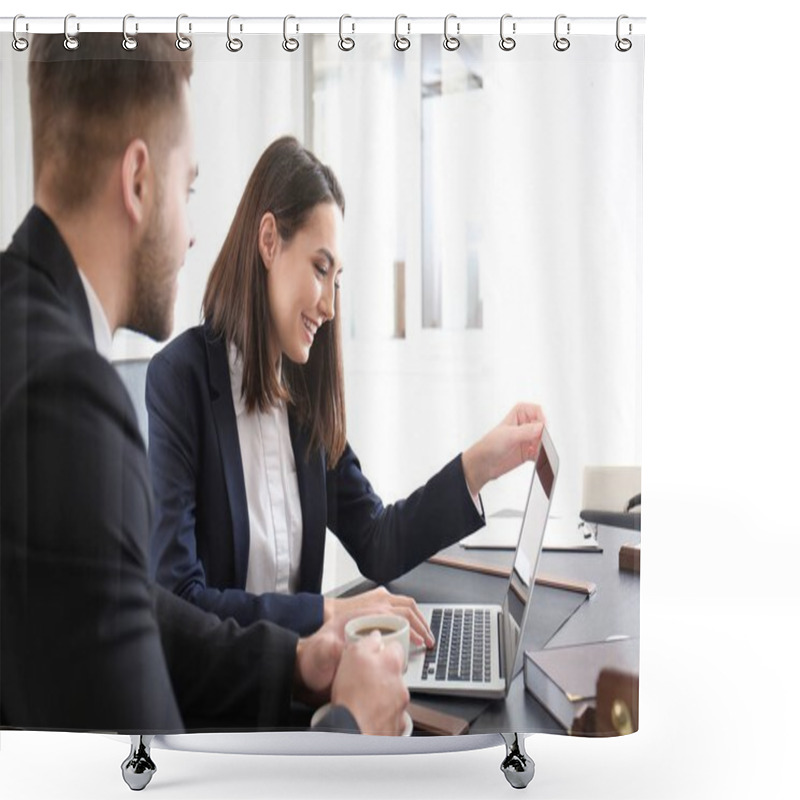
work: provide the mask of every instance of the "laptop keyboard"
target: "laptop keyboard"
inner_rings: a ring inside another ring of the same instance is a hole
[[[488,682],[491,678],[490,611],[482,609],[470,609],[438,608],[433,610],[431,618],[431,629],[437,643],[434,649],[427,651],[422,669],[422,680]]]

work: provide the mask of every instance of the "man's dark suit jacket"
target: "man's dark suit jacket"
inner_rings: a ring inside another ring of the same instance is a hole
[[[152,498],[146,456],[132,404],[114,368],[95,351],[89,307],[76,265],[52,220],[34,206],[0,260],[0,724],[11,727],[144,733],[188,729],[268,729],[287,725],[295,662],[296,634],[263,623],[244,629],[231,620],[224,623],[149,582],[147,554],[152,518]]]
[[[308,435],[290,412],[289,419],[302,513],[302,549],[298,594],[252,594],[245,591],[249,551],[249,517],[226,345],[207,324],[184,332],[152,359],[148,370],[146,392],[149,432],[149,455],[156,505],[156,521],[151,546],[151,563],[158,583],[204,609],[245,624],[265,618],[305,635],[322,625],[324,603],[320,595],[326,526],[337,535],[364,575],[377,583],[389,582],[485,523],[467,489],[460,455],[409,497],[386,507],[373,490],[349,444],[334,469],[328,469],[323,450],[308,455]]]

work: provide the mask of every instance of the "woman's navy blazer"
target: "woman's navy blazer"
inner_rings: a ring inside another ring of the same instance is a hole
[[[385,584],[484,524],[467,489],[460,455],[407,498],[385,507],[362,472],[358,459],[349,444],[335,468],[329,470],[322,449],[307,457],[307,435],[289,410],[289,420],[302,512],[302,550],[298,593],[294,595],[271,593],[255,595],[245,591],[249,549],[249,524],[246,493],[225,341],[204,325],[185,331],[152,359],[147,372],[146,401],[149,418],[149,456],[156,506],[150,564],[157,582],[187,600],[224,618],[233,617],[242,625],[266,618],[306,636],[318,628],[324,619],[321,589],[326,526],[339,538],[366,578]]]

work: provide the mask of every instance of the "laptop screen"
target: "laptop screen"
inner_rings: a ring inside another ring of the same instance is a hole
[[[538,561],[554,489],[559,463],[558,456],[548,433],[545,428],[536,462],[523,519],[520,537],[503,607],[504,617],[506,621],[505,650],[506,680],[508,685],[521,664],[520,631],[524,631]]]

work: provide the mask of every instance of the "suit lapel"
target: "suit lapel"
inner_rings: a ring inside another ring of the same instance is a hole
[[[17,255],[48,276],[57,289],[60,296],[74,319],[81,334],[91,348],[95,347],[93,330],[87,297],[77,267],[71,254],[54,223],[47,214],[34,205],[15,234],[8,252]]]
[[[206,323],[205,340],[209,370],[209,385],[211,402],[230,506],[233,529],[235,585],[245,587],[249,550],[249,527],[247,503],[237,425],[232,397],[227,352],[224,340],[215,336]],[[290,409],[289,414],[290,435],[295,461],[303,524],[303,537],[299,591],[320,592],[322,565],[324,554],[327,500],[326,493],[325,465],[322,454],[318,452],[307,458],[308,437]]]
[[[327,507],[325,469],[322,453],[316,452],[307,458],[308,436],[297,421],[294,414],[290,408],[289,417],[290,434],[295,460],[303,523],[303,537],[299,591],[312,592],[319,592],[321,587],[322,562],[324,554]]]
[[[207,323],[204,327],[208,366],[209,385],[211,404],[230,507],[233,535],[235,585],[243,589],[246,584],[249,549],[249,523],[247,502],[238,432],[232,396],[227,352],[224,338],[215,337]]]

